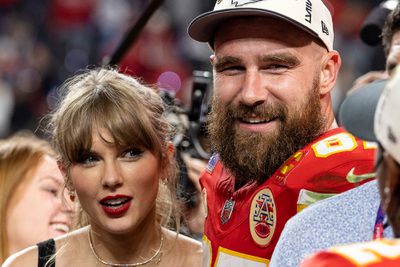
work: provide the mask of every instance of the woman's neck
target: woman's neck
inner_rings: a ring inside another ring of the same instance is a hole
[[[152,257],[159,248],[162,242],[162,230],[160,226],[156,221],[154,215],[152,220],[145,220],[131,231],[116,234],[108,231],[103,228],[93,224],[89,229],[88,232],[91,236],[92,248],[99,258],[105,261],[115,263],[132,263],[141,262]],[[88,243],[89,241],[89,235],[88,236]]]

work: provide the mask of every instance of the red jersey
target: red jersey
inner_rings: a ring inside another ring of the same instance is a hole
[[[260,185],[254,182],[234,191],[235,179],[221,163],[217,153],[212,156],[205,171],[200,178],[206,212],[205,226],[203,240],[204,262],[211,266],[268,266],[269,260],[283,228],[288,219],[307,206],[319,200],[353,188],[373,178],[375,145],[356,138],[341,128],[328,131],[310,144],[295,153],[270,177]]]
[[[359,243],[332,248],[326,251],[316,253],[302,261],[301,267],[330,267],[334,266],[347,267],[396,267],[400,266],[400,240],[382,239],[364,243]]]

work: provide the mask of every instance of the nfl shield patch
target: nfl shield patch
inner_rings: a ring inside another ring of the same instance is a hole
[[[223,208],[221,212],[221,217],[220,217],[222,224],[224,224],[229,220],[231,216],[235,205],[235,201],[232,199],[228,199],[230,200],[226,200]]]

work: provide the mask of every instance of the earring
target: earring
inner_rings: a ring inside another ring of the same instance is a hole
[[[74,202],[76,198],[76,195],[74,191],[69,191],[69,197],[72,202]]]
[[[162,179],[162,183],[161,181],[162,185],[166,186],[168,181],[167,179]]]

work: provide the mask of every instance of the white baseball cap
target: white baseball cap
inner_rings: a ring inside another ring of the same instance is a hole
[[[257,16],[267,16],[279,18],[289,22],[313,35],[321,40],[330,52],[333,48],[333,42],[334,36],[332,18],[331,14],[329,10],[322,0],[217,0],[213,10],[202,14],[196,17],[190,24],[188,30],[189,35],[194,39],[198,41],[211,43],[213,41],[215,32],[221,22],[234,17]]]
[[[400,66],[398,66],[393,77],[388,83],[380,97],[376,108],[374,124],[374,131],[377,138],[380,143],[384,149],[386,151],[400,164],[400,108],[399,110],[400,103]]]

